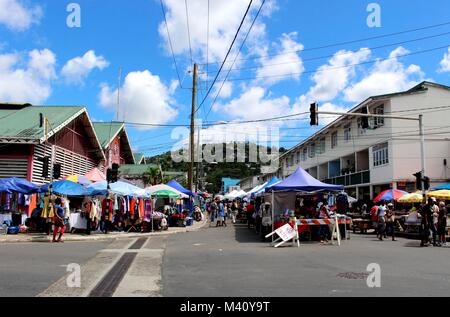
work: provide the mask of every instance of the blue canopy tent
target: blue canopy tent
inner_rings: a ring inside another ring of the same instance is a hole
[[[0,193],[12,193],[8,190],[7,186],[3,180],[0,180]]]
[[[253,193],[252,194],[252,199],[254,195],[258,195],[259,193],[263,193],[266,189],[267,188],[276,185],[276,184],[281,182],[280,181],[277,177],[274,176],[272,179],[263,186]]]
[[[325,191],[332,191],[336,192],[344,190],[344,186],[340,185],[334,185],[323,183],[313,177],[300,167],[293,173],[293,174],[283,181],[279,183],[272,186],[266,188],[266,192],[286,192],[290,191],[297,192],[304,192],[311,193]]]
[[[295,210],[295,195],[298,193],[302,193],[311,194],[323,192],[339,192],[344,190],[344,186],[338,185],[334,185],[323,183],[313,177],[300,167],[293,173],[293,174],[284,180],[274,185],[270,186],[265,189],[265,193],[271,193],[272,207],[272,231],[274,230],[275,212],[275,206],[280,211],[284,209],[289,210]],[[278,195],[275,197],[275,192]]]
[[[13,177],[14,178],[3,179],[2,181],[2,185],[3,189],[5,192],[16,193],[27,194],[27,195],[36,193],[40,192],[40,187],[26,180]]]
[[[430,189],[434,191],[435,190],[450,190],[450,184],[446,184],[444,185],[443,185]]]
[[[167,182],[167,186],[169,186],[189,196],[195,196],[195,193],[185,188],[175,180],[171,180],[168,184]]]
[[[63,180],[61,181],[57,181],[51,184],[52,186],[52,191],[57,194],[61,195],[70,196],[82,196],[89,195],[89,193],[87,189],[81,185],[77,183],[72,182],[72,181]],[[46,185],[41,186],[41,191],[44,192],[48,192],[49,190],[50,184],[46,184]]]
[[[190,211],[190,215],[191,217],[194,210],[194,207],[192,201],[192,197],[195,197],[196,195],[196,194],[189,190],[185,188],[175,180],[171,180],[168,184],[167,182],[167,186],[171,187],[189,196],[190,196],[189,203],[187,206],[187,207]]]

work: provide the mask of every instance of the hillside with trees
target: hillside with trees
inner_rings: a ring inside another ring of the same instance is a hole
[[[254,146],[259,153],[259,145],[245,143],[246,162],[230,162],[208,163],[204,161],[198,166],[201,183],[206,191],[213,193],[219,192],[221,188],[221,181],[222,177],[228,177],[238,179],[242,179],[247,177],[254,176],[261,174],[261,167],[264,165],[259,162],[249,162],[249,153],[250,149],[254,150]],[[161,165],[163,171],[167,171],[188,172],[188,163],[182,162],[174,162],[170,151],[156,156],[146,158],[147,163]],[[224,158],[226,151],[226,144],[218,144],[216,146],[223,146]],[[239,146],[235,143],[235,158]],[[280,147],[279,154],[283,153],[287,150]],[[267,147],[267,153],[270,154],[272,150]]]

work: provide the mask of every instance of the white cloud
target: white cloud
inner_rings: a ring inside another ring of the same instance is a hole
[[[216,105],[214,109],[219,110],[228,115],[236,119],[248,120],[266,118],[284,115],[291,112],[290,101],[288,97],[284,96],[275,99],[271,99],[266,96],[265,89],[261,87],[252,87],[246,91],[238,98],[234,99],[227,104],[223,105]]]
[[[82,56],[76,57],[68,61],[64,66],[61,72],[62,75],[68,83],[79,84],[83,84],[84,81],[93,70],[97,68],[97,69],[101,70],[109,66],[109,62],[102,56],[97,56],[93,50],[89,50]]]
[[[328,63],[319,67],[317,72],[312,77],[312,79],[316,84],[309,90],[308,95],[314,101],[328,101],[333,99],[347,86],[349,81],[355,74],[355,66],[350,66],[361,62],[367,60],[371,53],[372,52],[368,49],[363,48],[356,52],[343,50],[339,51],[330,59]]]
[[[445,53],[443,58],[440,62],[440,67],[438,71],[439,72],[441,73],[446,72],[450,72],[450,46],[447,53]]]
[[[304,70],[303,62],[297,51],[301,50],[305,47],[296,41],[297,33],[293,32],[288,34],[284,33],[280,39],[280,44],[275,45],[276,47],[276,54],[273,58],[268,57],[268,47],[263,48],[261,63],[261,67],[256,71],[256,77],[264,77],[258,81],[267,84],[274,84],[280,81],[291,79],[299,80]]]
[[[221,61],[225,56],[248,5],[248,0],[215,0],[210,2],[210,25],[209,48],[209,60],[213,62]],[[189,54],[189,44],[187,30],[186,10],[184,1],[176,0],[164,0],[166,10],[167,22],[174,50],[175,55]],[[201,58],[206,59],[207,35],[206,33],[208,17],[207,6],[205,0],[189,0],[188,3],[190,34],[193,53]],[[255,24],[248,39],[248,43],[251,43],[265,34],[265,25],[260,21],[263,16],[267,16],[277,8],[273,0],[266,3],[264,11],[262,15]],[[262,0],[257,0],[252,6],[251,13],[247,18],[242,28],[244,35],[248,29],[252,19]],[[159,26],[159,34],[164,39],[166,51],[170,52],[166,28],[163,20]],[[237,43],[241,43],[238,39]]]
[[[150,123],[157,124],[164,124],[174,119],[178,113],[172,106],[172,100],[170,88],[163,83],[158,75],[153,75],[149,70],[132,72],[127,75],[121,88],[119,118],[125,121],[146,124]],[[103,83],[99,97],[99,101],[101,105],[113,111],[117,111],[117,89],[112,89],[107,85]],[[142,130],[151,128],[143,126]]]
[[[218,97],[223,98],[228,98],[232,95],[233,89],[233,85],[231,82],[227,81],[222,85],[222,83],[215,85],[215,91],[213,95],[216,96],[218,93]],[[219,90],[220,88],[220,92],[219,94]]]
[[[418,65],[412,64],[407,67],[402,63],[397,58],[408,53],[406,49],[402,47],[398,47],[389,54],[389,59],[382,60],[378,60],[370,70],[368,75],[358,82],[351,85],[344,90],[344,100],[355,102],[360,102],[371,96],[397,92],[411,88],[423,80],[424,74]]]
[[[6,102],[26,102],[36,104],[43,103],[51,94],[51,81],[56,78],[55,70],[56,58],[54,53],[47,49],[42,50],[34,50],[28,53],[28,60],[26,63],[20,54],[6,54],[0,55],[0,76],[2,83],[0,86],[0,100]]]
[[[43,15],[43,9],[39,6],[26,7],[23,3],[23,1],[15,0],[0,0],[0,24],[4,25],[8,28],[15,31],[23,31],[28,29],[33,24],[38,24]]]

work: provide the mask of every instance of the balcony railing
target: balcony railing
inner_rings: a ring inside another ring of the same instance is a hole
[[[337,185],[350,186],[354,185],[365,184],[370,183],[370,171],[366,170],[368,171],[363,171],[355,173],[343,175],[323,180],[326,183]]]

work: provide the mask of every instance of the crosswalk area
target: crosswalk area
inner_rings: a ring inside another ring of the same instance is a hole
[[[157,297],[161,296],[161,267],[167,236],[156,236],[154,237],[146,237],[134,239],[116,240],[109,245],[104,249],[99,251],[97,255],[84,264],[80,266],[79,272],[70,271],[64,276],[38,295],[38,297]],[[74,285],[73,280],[79,277],[79,283]]]

